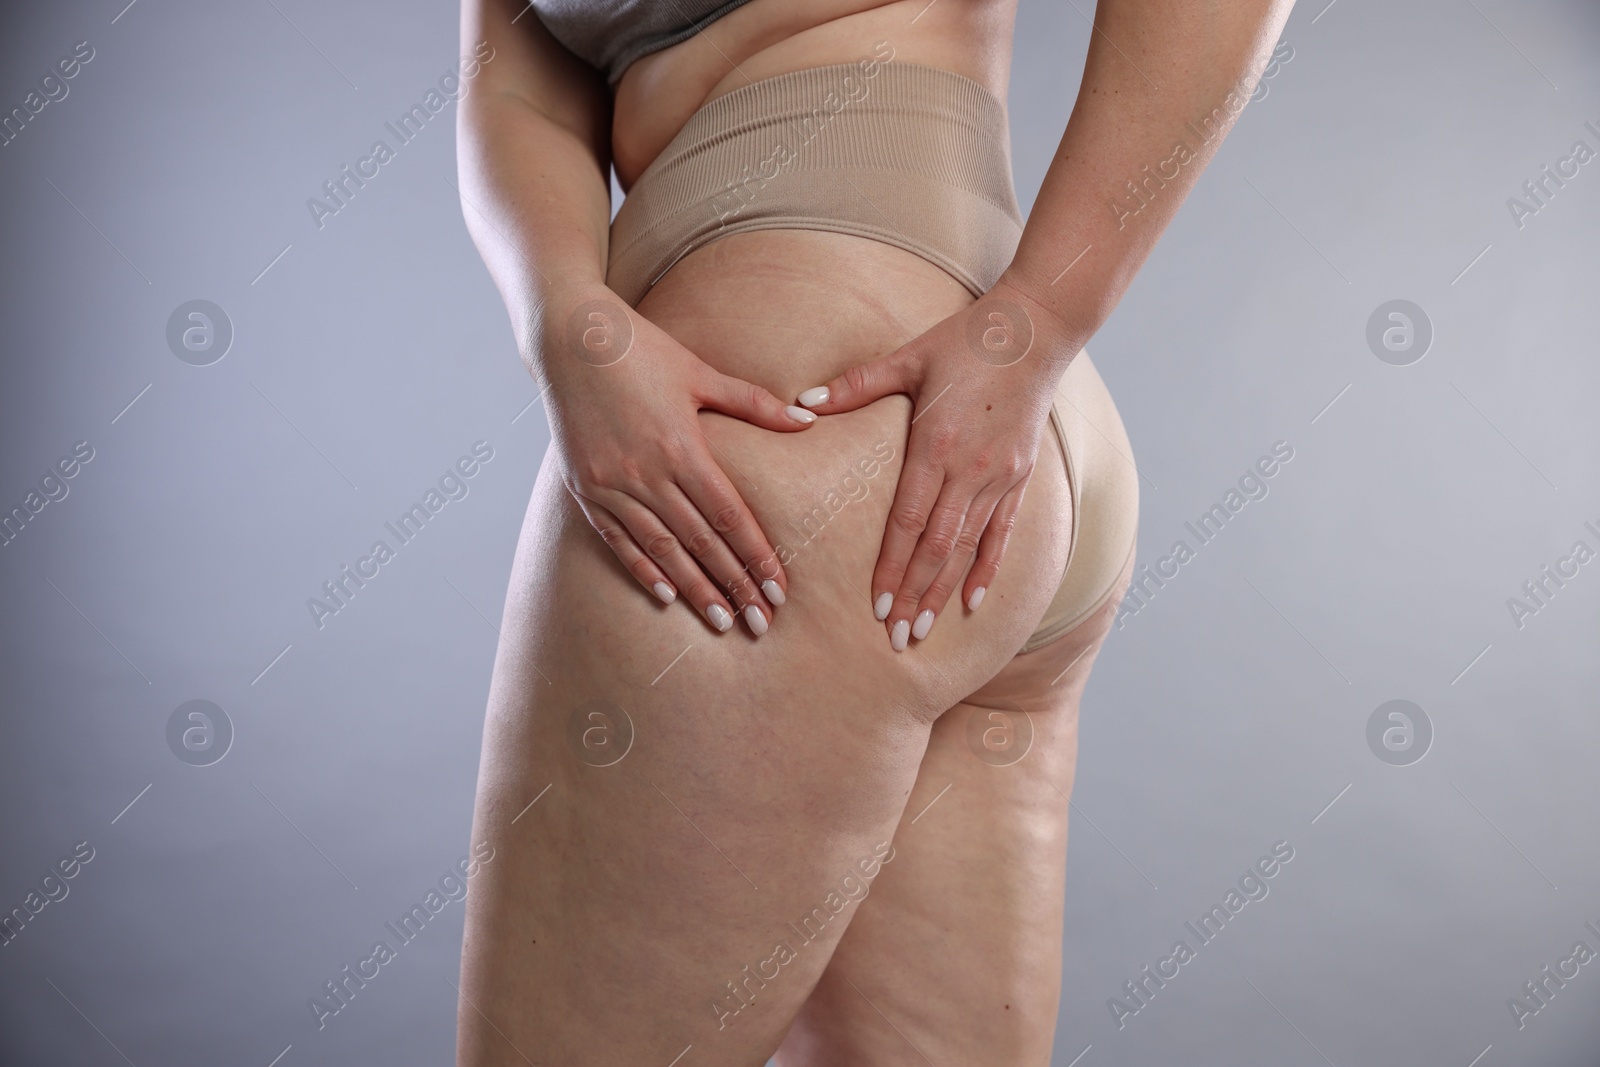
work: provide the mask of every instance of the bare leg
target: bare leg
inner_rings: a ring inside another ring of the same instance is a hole
[[[1012,661],[995,679],[945,713],[935,724],[912,797],[895,838],[896,860],[878,879],[778,1053],[781,1066],[989,1063],[1048,1065],[1059,997],[1068,805],[1074,773],[1079,703],[1090,669],[1114,619],[1131,564],[1110,603],[1061,639]]]

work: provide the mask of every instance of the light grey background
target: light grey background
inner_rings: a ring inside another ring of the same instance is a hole
[[[320,1033],[305,1003],[465,853],[484,701],[514,538],[548,433],[495,292],[464,231],[454,188],[452,109],[438,117],[319,231],[304,204],[456,62],[453,6],[258,0],[229,5],[99,1],[8,12],[0,43],[0,110],[8,111],[80,39],[96,56],[1,154],[4,366],[0,373],[0,503],[9,510],[78,440],[96,456],[0,555],[4,732],[0,769],[0,909],[16,908],[53,862],[86,840],[96,856],[0,955],[0,1060],[9,1065],[449,1063],[462,906],[450,906]],[[1600,728],[1596,722],[1600,563],[1588,564],[1519,630],[1505,602],[1600,523],[1595,314],[1600,162],[1585,167],[1519,230],[1505,202],[1600,123],[1600,9],[1582,0],[1310,1],[1283,32],[1294,53],[1252,105],[1092,349],[1121,406],[1144,474],[1140,557],[1153,563],[1278,440],[1295,458],[1110,641],[1088,690],[1069,875],[1058,1065],[1592,1066],[1600,1061],[1600,961],[1587,966],[1519,1031],[1506,1001],[1600,926]],[[1023,0],[1011,101],[1018,194],[1030,204],[1073,99],[1089,34],[1084,4]],[[319,631],[304,604],[479,439],[495,456],[428,528]],[[1278,840],[1296,850],[1271,887],[1119,1030],[1107,1001],[1156,960]],[[219,703],[237,732],[222,762],[193,768],[167,749],[167,717],[191,698]],[[167,316],[196,297],[224,307],[237,334],[221,362],[195,368],[167,350]],[[1436,334],[1420,363],[1390,367],[1366,346],[1368,315],[1397,297],[1422,306]],[[1391,767],[1367,747],[1367,717],[1396,697],[1422,706],[1436,734],[1422,762]]]

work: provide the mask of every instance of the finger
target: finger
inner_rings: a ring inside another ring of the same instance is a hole
[[[679,486],[673,485],[664,492],[656,508],[657,513],[707,574],[722,587],[752,633],[759,637],[765,633],[773,611],[745,566],[700,508]]]
[[[718,632],[727,632],[734,624],[737,612],[711,578],[688,552],[679,538],[649,506],[631,498],[624,498],[612,508],[648,557],[665,571],[680,593]]]
[[[750,382],[709,370],[697,384],[696,399],[706,407],[773,431],[788,432],[801,430],[815,422],[817,415],[800,406],[786,405],[770,392]]]
[[[917,461],[917,452],[910,452],[903,468],[887,520],[883,540],[871,584],[874,615],[880,621],[887,620],[895,601],[895,593],[900,589],[911,557],[922,535],[944,482],[943,470]]]
[[[955,551],[968,513],[972,507],[978,489],[969,482],[946,481],[908,563],[905,574],[895,596],[888,620],[892,645],[897,651],[904,648],[910,636],[925,637],[934,617],[931,612],[919,614],[922,597]],[[973,537],[972,552],[977,547]]]
[[[797,398],[799,404],[820,414],[834,414],[854,410],[889,395],[907,392],[913,383],[914,364],[910,353],[904,347],[886,357],[853,367],[823,385],[805,390]]]
[[[786,601],[787,581],[776,552],[755,517],[714,460],[708,453],[700,463],[685,462],[678,476],[678,486],[742,564],[742,583],[758,586],[771,604],[780,605]],[[746,602],[756,597],[739,592]]]
[[[976,611],[998,573],[1000,564],[1013,530],[1027,484],[1025,480],[1016,485],[1001,498],[983,533],[977,552],[977,557],[964,585],[963,599],[969,611]]]
[[[974,560],[983,537],[1007,491],[1004,483],[991,483],[973,500],[964,517],[952,551],[921,597],[912,622],[910,634],[913,640],[924,640]]]
[[[579,496],[577,502],[591,525],[637,581],[665,604],[673,604],[678,594],[665,571],[643,551],[638,542],[620,518],[596,501]]]

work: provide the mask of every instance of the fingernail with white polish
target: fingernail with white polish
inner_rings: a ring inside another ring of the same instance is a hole
[[[769,579],[761,582],[761,588],[764,594],[771,603],[776,606],[782,606],[786,601],[786,595],[783,590],[774,580]]]
[[[820,386],[805,390],[798,395],[797,399],[799,404],[805,407],[814,407],[828,402],[830,394],[826,387]]]
[[[662,602],[666,604],[671,604],[675,602],[676,594],[672,587],[666,583],[658,581],[652,587],[653,591]]]
[[[817,418],[816,414],[801,407],[789,406],[785,410],[788,417],[793,421],[804,424],[812,424]],[[826,399],[825,394],[822,400]]]
[[[911,631],[913,637],[919,641],[926,638],[935,620],[935,612],[930,609],[924,609],[917,617]]]
[[[889,592],[882,592],[876,599],[874,605],[874,616],[879,621],[886,619],[893,604],[893,594]]]
[[[902,651],[907,647],[910,625],[906,620],[900,620],[895,623],[891,631],[891,646],[896,653]]]
[[[982,601],[986,592],[986,587],[980,586],[973,590],[968,600],[968,607],[970,611],[974,611],[978,608]]]
[[[760,636],[766,633],[768,628],[768,623],[766,618],[759,608],[754,605],[747,605],[743,612],[746,622],[753,634]]]
[[[732,618],[728,611],[719,605],[714,604],[707,608],[706,615],[716,629],[720,632],[726,632],[733,624]]]

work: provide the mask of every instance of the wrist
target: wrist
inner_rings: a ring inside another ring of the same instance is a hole
[[[637,320],[625,302],[600,280],[581,280],[549,284],[541,289],[526,336],[520,340],[524,362],[534,376],[544,382],[554,382],[572,370],[608,366],[620,360],[632,345]]]
[[[1082,349],[1095,329],[1086,327],[1062,312],[1046,295],[1008,270],[978,302],[979,308],[986,303],[999,304],[1003,302],[1015,309],[1011,314],[1023,320],[1030,333],[1028,361],[1056,379]]]

